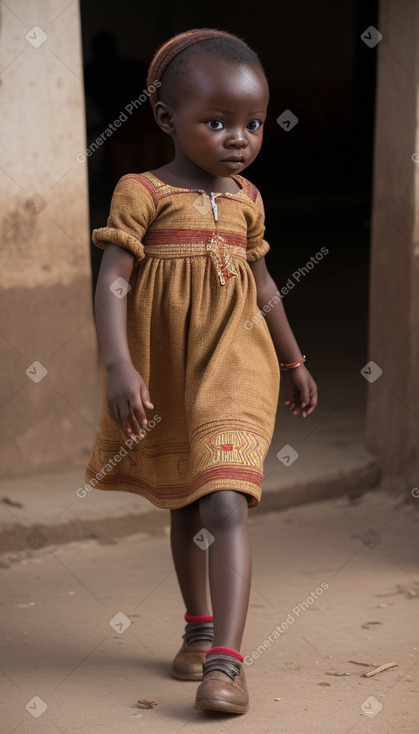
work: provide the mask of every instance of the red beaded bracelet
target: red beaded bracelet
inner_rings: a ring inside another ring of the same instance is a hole
[[[301,359],[295,362],[291,363],[280,363],[280,367],[282,371],[286,371],[290,369],[294,369],[298,367],[306,362],[306,356],[303,356]]]

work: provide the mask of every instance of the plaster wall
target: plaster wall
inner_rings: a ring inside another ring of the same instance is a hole
[[[13,0],[1,5],[0,88],[2,131],[0,145],[0,243],[0,354],[2,369],[0,396],[2,435],[0,446],[0,476],[14,476],[53,466],[63,466],[84,460],[94,431],[94,400],[96,389],[97,344],[92,310],[89,241],[87,167],[76,160],[77,153],[85,149],[84,99],[78,2],[69,3],[53,0]]]

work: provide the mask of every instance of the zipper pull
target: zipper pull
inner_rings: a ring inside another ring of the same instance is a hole
[[[212,192],[210,196],[212,211],[213,209],[214,221],[217,222],[218,220],[218,209],[217,205],[215,201],[215,196],[216,198],[217,194]]]

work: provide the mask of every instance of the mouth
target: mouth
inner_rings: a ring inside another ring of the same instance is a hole
[[[237,167],[241,166],[246,163],[245,162],[245,158],[241,156],[238,157],[232,156],[229,157],[221,160],[221,163],[230,167]]]

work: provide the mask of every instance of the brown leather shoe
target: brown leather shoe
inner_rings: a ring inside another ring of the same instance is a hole
[[[195,709],[219,711],[229,713],[243,714],[247,712],[249,707],[249,699],[243,667],[237,660],[232,667],[230,656],[220,655],[210,655],[204,665],[204,677],[197,690]],[[219,659],[229,657],[227,665],[231,675],[224,673],[220,668],[224,667],[226,663]],[[218,657],[218,668],[216,660],[212,660],[209,666],[210,658]]]
[[[189,644],[185,640],[174,659],[172,665],[171,673],[174,678],[182,680],[202,680],[203,676],[203,664],[206,657],[206,653],[212,646],[212,641],[200,640]]]

